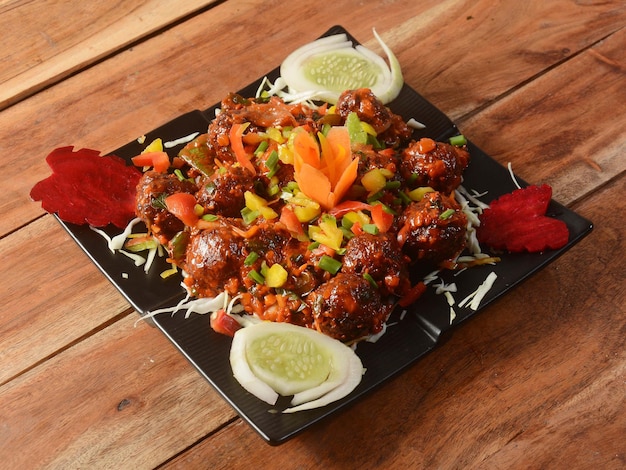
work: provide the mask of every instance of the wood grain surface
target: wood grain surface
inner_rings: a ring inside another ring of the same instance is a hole
[[[178,3],[161,0],[131,1],[101,1],[43,0],[37,1],[16,0],[0,2],[0,28],[2,32],[4,53],[0,58],[0,110],[24,98],[124,49],[132,44],[169,27],[189,16],[211,7],[215,0],[185,0]]]
[[[0,57],[0,165],[4,195],[0,200],[0,293],[5,300],[0,326],[0,460],[6,468],[460,468],[622,468],[626,467],[626,304],[624,255],[626,116],[626,5],[621,1],[467,1],[297,2],[286,9],[284,2],[251,0],[199,1],[54,2],[0,1],[0,20],[4,45]],[[406,82],[452,118],[474,143],[529,182],[551,184],[556,199],[595,223],[593,232],[566,254],[459,328],[445,343],[403,373],[342,412],[318,424],[279,447],[270,447],[244,423],[157,329],[145,324],[58,224],[28,197],[33,184],[50,174],[44,157],[56,147],[69,145],[111,151],[187,111],[206,108],[279,65],[289,51],[318,37],[337,23],[374,51],[382,53],[372,34],[373,27],[398,55]]]

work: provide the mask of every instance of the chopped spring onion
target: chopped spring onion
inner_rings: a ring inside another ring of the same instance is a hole
[[[450,144],[454,146],[463,146],[467,144],[467,141],[464,135],[460,135],[454,136],[449,139]]]
[[[374,224],[365,224],[362,226],[362,230],[365,232],[373,235],[377,235],[379,231],[378,227]]]
[[[247,256],[244,261],[244,265],[246,266],[250,266],[254,264],[257,260],[259,257],[258,253],[251,251]]]
[[[439,215],[439,219],[444,220],[445,220],[451,217],[455,212],[455,210],[451,208],[444,211],[444,212]]]
[[[211,222],[215,221],[219,219],[219,216],[218,216],[214,214],[206,214],[202,215],[201,219],[206,221]]]
[[[378,288],[378,285],[374,278],[367,272],[363,274],[363,278],[369,282],[372,287],[377,288]]]
[[[255,156],[256,155],[264,153],[267,149],[269,145],[268,141],[266,140],[264,140],[260,142],[257,148],[254,152]]]
[[[266,162],[266,167],[270,170],[267,175],[268,178],[272,178],[277,172],[280,168],[279,159],[279,154],[275,150],[270,153],[270,154]]]
[[[250,278],[259,284],[263,284],[265,283],[265,279],[262,274],[255,270],[251,270],[248,274],[249,279]]]
[[[332,274],[336,274],[342,266],[341,262],[327,255],[323,255],[319,261],[319,267],[324,270]]]

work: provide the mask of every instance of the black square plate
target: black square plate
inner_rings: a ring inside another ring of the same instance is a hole
[[[230,338],[211,331],[208,315],[192,315],[185,320],[184,312],[154,316],[154,323],[236,411],[245,420],[270,444],[280,444],[316,422],[345,407],[406,368],[435,347],[443,335],[567,251],[592,230],[592,223],[552,200],[547,214],[565,222],[571,234],[566,247],[545,253],[504,255],[497,265],[471,268],[454,276],[450,273],[441,273],[445,283],[455,282],[458,288],[455,298],[459,301],[478,287],[492,270],[498,275],[497,280],[476,311],[455,306],[456,318],[451,322],[447,300],[430,289],[403,313],[394,312],[386,332],[376,343],[358,344],[357,352],[367,370],[360,385],[350,395],[339,401],[318,409],[290,414],[271,413],[271,407],[248,393],[232,377],[229,361]],[[147,274],[124,255],[110,253],[102,237],[88,227],[65,223],[61,223],[92,260],[140,314],[164,307],[171,307],[184,297],[180,275],[162,279],[159,274],[170,266],[159,257]],[[444,114],[405,84],[399,96],[388,106],[407,120],[412,117],[424,124],[426,128],[413,132],[416,139],[426,136],[442,142],[459,132],[455,124]],[[481,192],[488,191],[491,200],[516,188],[508,171],[470,142],[471,163],[464,177],[464,187]],[[175,140],[196,132],[205,133],[218,105],[208,109],[185,114],[146,134],[146,143],[159,136],[164,141]],[[138,142],[132,142],[112,153],[129,160],[144,149]],[[254,96],[262,78],[239,91],[242,96]],[[335,26],[324,34],[348,33],[341,26]],[[273,81],[280,73],[277,67],[266,76]],[[109,227],[105,231],[112,235],[119,234],[120,230]],[[183,144],[170,148],[169,153],[174,156]]]

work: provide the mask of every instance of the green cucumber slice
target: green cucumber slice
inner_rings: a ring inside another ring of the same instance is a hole
[[[403,78],[399,62],[389,47],[385,44],[374,29],[374,35],[387,55],[390,66],[378,55],[361,45],[354,47],[345,34],[339,34],[319,39],[297,49],[286,58],[281,65],[280,72],[291,93],[296,94],[315,92],[310,96],[334,104],[343,91],[368,87],[384,104],[392,101],[399,93],[403,85]]]
[[[361,380],[363,369],[361,361],[352,349],[341,342],[310,329],[286,323],[260,322],[241,329],[235,333],[231,347],[230,360],[234,376],[247,391],[270,404],[274,404],[279,396],[293,396],[292,405],[315,407],[315,402],[329,395],[333,402],[351,392]]]

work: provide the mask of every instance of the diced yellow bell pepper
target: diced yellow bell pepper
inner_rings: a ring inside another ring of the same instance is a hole
[[[266,133],[269,139],[273,140],[280,144],[286,141],[285,137],[284,137],[282,132],[280,129],[273,127],[266,129]]]
[[[275,288],[282,287],[286,283],[288,276],[288,272],[279,264],[274,264],[268,268],[265,274],[265,283],[268,287]]]
[[[371,195],[381,190],[386,186],[387,180],[383,172],[380,169],[376,168],[365,173],[361,179],[361,183]]]
[[[258,211],[262,207],[267,206],[267,201],[261,197],[256,194],[249,191],[245,191],[244,196],[246,207],[253,211]]]
[[[267,220],[270,220],[278,217],[278,215],[272,208],[268,206],[268,202],[263,198],[255,194],[250,191],[246,191],[244,194],[245,204],[246,202],[246,207],[252,211],[258,211],[261,215],[261,216]]]
[[[298,191],[294,197],[289,200],[289,203],[296,216],[301,223],[309,222],[319,216],[321,212],[321,208],[319,203],[305,196],[302,192]]]
[[[157,138],[151,142],[142,152],[143,153],[160,152],[164,151],[161,138]]]
[[[266,219],[266,220],[270,220],[274,219],[278,217],[278,214],[271,208],[267,206],[259,208],[259,211],[262,217]]]
[[[312,225],[309,226],[309,237],[313,240],[327,246],[335,251],[340,249],[343,239],[343,232],[337,226],[336,218],[328,216],[321,219],[318,226]]]
[[[346,218],[353,224],[358,222],[362,226],[371,223],[371,219],[368,215],[361,211],[351,211],[347,213],[342,217]]]
[[[292,148],[286,145],[281,145],[278,147],[278,151],[279,159],[282,163],[289,164],[293,165],[294,161],[294,154]]]
[[[426,194],[434,191],[434,189],[430,187],[418,187],[408,193],[409,198],[414,201],[419,202],[424,196]]]
[[[360,124],[361,124],[361,128],[368,134],[374,137],[378,136],[377,135],[377,133],[371,124],[367,123],[368,122],[361,121]]]

